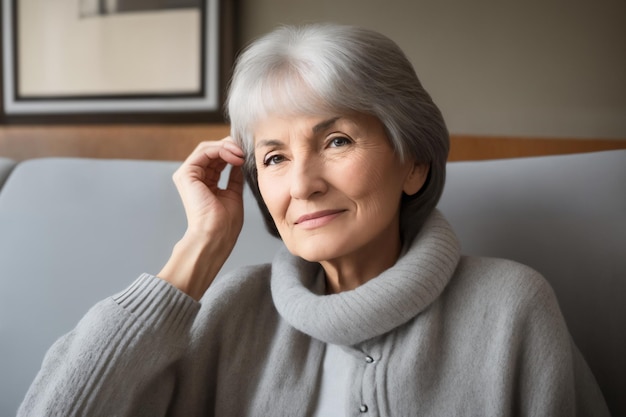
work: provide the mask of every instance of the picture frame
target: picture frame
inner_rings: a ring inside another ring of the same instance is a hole
[[[1,15],[2,28],[0,43],[2,50],[0,124],[140,123],[173,123],[224,122],[223,101],[235,54],[235,31],[234,0],[197,0],[171,1],[155,0],[151,9],[150,1],[104,0],[2,0]],[[143,9],[133,9],[133,3],[142,5]]]

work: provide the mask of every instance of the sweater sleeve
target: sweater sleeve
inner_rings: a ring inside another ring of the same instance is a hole
[[[92,307],[73,330],[58,340],[47,352],[40,371],[31,386],[18,412],[18,416],[107,416],[164,415],[166,411],[174,389],[175,363],[182,356],[189,341],[190,329],[201,305],[163,280],[145,273],[123,292],[102,301]]]
[[[528,294],[526,314],[521,315],[522,324],[519,328],[521,344],[518,354],[519,400],[521,415],[536,416],[609,416],[609,412],[601,392],[593,375],[573,341],[559,307],[555,294],[547,282],[538,273],[535,280],[535,291]]]

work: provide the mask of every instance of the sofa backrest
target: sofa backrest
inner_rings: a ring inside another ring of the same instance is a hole
[[[92,304],[122,288],[143,270],[154,271],[169,254],[170,247],[184,226],[175,192],[172,188],[170,176],[178,164],[166,163],[69,159],[34,159],[18,164],[0,192],[0,376],[0,415],[15,415],[17,407],[39,368],[45,352],[54,340],[74,326]]]
[[[0,395],[0,415],[13,415],[39,368],[45,351],[59,336],[71,329],[93,303],[121,290],[143,272],[157,273],[187,226],[179,197],[170,178],[179,162],[75,159],[52,158],[26,161],[16,167],[0,192]],[[626,255],[626,150],[593,154],[509,160],[450,163],[446,188],[439,207],[450,220],[461,239],[465,253],[510,258],[534,267],[549,280],[554,288],[575,341],[587,359],[615,415],[626,415],[626,405],[621,395],[625,388],[626,314]],[[267,235],[256,203],[246,189],[244,230],[223,272],[239,265],[269,262],[281,242]]]
[[[185,231],[186,221],[181,203],[171,177],[180,162],[51,158],[29,160],[18,164],[0,192],[0,416],[13,415],[40,367],[45,352],[59,336],[72,329],[89,308],[98,301],[125,288],[142,272],[157,273],[168,258],[174,245]],[[266,233],[256,205],[246,190],[246,222],[240,239],[223,271],[238,265],[270,261],[280,242]]]
[[[6,180],[16,164],[16,162],[10,159],[2,157],[0,157],[0,190],[1,190]]]
[[[449,163],[447,183],[439,207],[452,224],[461,241],[463,253],[512,259],[530,266],[542,273],[554,289],[572,336],[595,375],[614,415],[626,416],[626,278],[626,150],[585,154],[472,162]]]

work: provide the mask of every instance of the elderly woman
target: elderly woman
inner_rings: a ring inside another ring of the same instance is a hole
[[[600,390],[571,339],[551,288],[535,271],[511,261],[462,257],[453,230],[435,207],[443,189],[449,137],[440,112],[420,84],[413,69],[397,45],[379,33],[357,28],[332,25],[315,25],[299,28],[283,27],[253,43],[238,59],[229,93],[228,106],[233,138],[200,144],[174,176],[188,219],[188,228],[160,273],[142,275],[128,289],[95,305],[73,331],[54,344],[21,407],[20,415],[167,416],[344,416],[361,414],[383,416],[571,416],[608,415]],[[285,243],[270,264],[245,267],[216,278],[236,241],[243,222],[242,195],[244,176],[255,195],[270,232]],[[227,165],[233,165],[226,189],[218,188],[218,178]]]

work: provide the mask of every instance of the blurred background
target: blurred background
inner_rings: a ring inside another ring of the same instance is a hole
[[[276,24],[330,21],[364,26],[380,31],[395,40],[411,59],[421,80],[442,110],[452,133],[533,136],[626,138],[626,2],[619,0],[586,1],[532,0],[523,2],[490,0],[343,0],[242,0],[240,10],[241,40],[245,42],[273,28]]]
[[[297,24],[326,21],[364,26],[380,31],[397,42],[412,61],[421,80],[443,112],[453,139],[452,159],[473,159],[620,148],[626,148],[626,2],[620,0],[524,1],[479,0],[470,2],[460,0],[222,0],[222,6],[232,9],[232,51],[236,51],[253,39],[282,24]],[[64,155],[161,159],[181,159],[199,140],[220,138],[228,133],[228,126],[221,120],[204,123],[154,124],[121,123],[61,125],[5,123],[0,126],[0,155],[21,159],[35,156]]]

